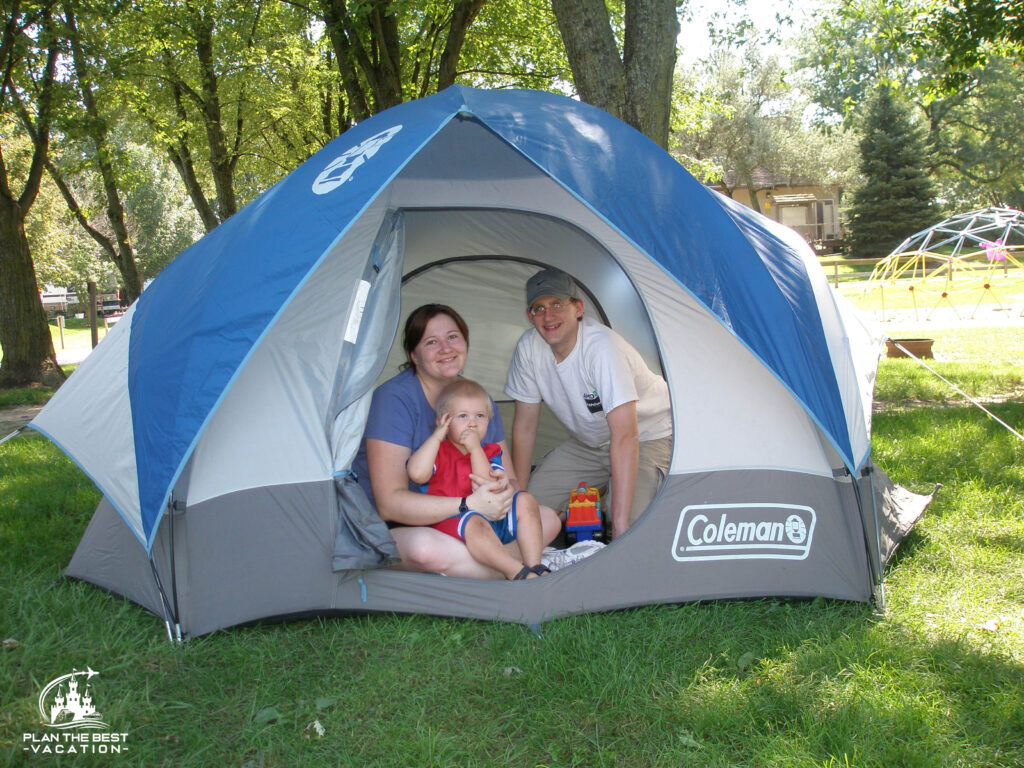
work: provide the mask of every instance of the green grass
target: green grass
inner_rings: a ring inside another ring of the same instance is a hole
[[[1024,394],[1024,326],[992,328],[931,329],[925,335],[920,331],[906,331],[896,328],[886,328],[885,332],[892,338],[921,337],[933,338],[934,360],[923,360],[929,367],[972,397],[1006,398]],[[883,359],[876,382],[875,399],[887,403],[900,403],[908,401],[924,401],[938,403],[963,401],[959,393],[917,362],[908,358]]]
[[[952,305],[960,317],[966,319],[976,312],[992,312],[1001,307],[1010,312],[1010,305],[1024,301],[1024,271],[1012,270],[1005,275],[1000,272],[987,277],[964,274],[949,282],[940,277],[932,277],[925,280],[908,277],[894,281],[884,280],[869,281],[869,275],[850,267],[840,268],[839,288],[861,311],[870,312],[916,309],[921,320],[927,320],[935,308],[949,309]],[[832,282],[833,273],[830,267],[825,271]]]
[[[1024,445],[971,406],[884,408],[874,418],[874,458],[895,480],[919,492],[944,483],[931,508],[901,547],[886,573],[887,611],[879,616],[870,605],[829,601],[743,601],[661,606],[552,621],[538,638],[523,626],[416,616],[366,616],[231,629],[173,646],[153,615],[88,585],[59,579],[99,497],[92,485],[58,450],[36,435],[0,445],[0,637],[17,641],[0,653],[0,763],[29,766],[56,763],[22,751],[22,733],[43,731],[34,710],[41,687],[57,675],[88,664],[101,672],[92,684],[107,721],[128,734],[127,754],[64,759],[62,765],[204,766],[626,766],[1003,767],[1024,765]],[[985,398],[1012,386],[1012,360],[987,362],[979,337],[962,338],[943,353]],[[882,392],[894,391],[908,361],[884,360],[878,378]],[[1024,397],[990,407],[1008,423],[1024,426]]]
[[[63,351],[87,350],[91,345],[91,331],[87,319],[80,319],[70,316],[65,319],[65,325],[62,342],[60,330],[56,319],[50,319],[49,326],[54,350],[58,355]],[[98,339],[102,340],[107,332],[101,319],[98,326]],[[3,353],[0,349],[0,361],[2,361]],[[1,402],[0,407],[4,407]]]
[[[0,408],[23,405],[44,405],[52,396],[56,389],[42,386],[6,389],[0,389]]]

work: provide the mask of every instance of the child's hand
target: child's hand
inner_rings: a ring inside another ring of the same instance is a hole
[[[452,418],[452,414],[450,412],[442,415],[438,420],[432,436],[442,442],[446,438]]]
[[[477,430],[472,427],[466,427],[458,437],[460,443],[466,448],[470,450],[480,447],[482,444],[481,436]]]

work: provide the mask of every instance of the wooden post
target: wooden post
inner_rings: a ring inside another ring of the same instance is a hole
[[[65,323],[65,316],[59,313],[56,317],[57,325],[59,332],[60,344],[62,351],[65,347],[65,339],[64,335]]]
[[[87,283],[88,291],[88,315],[91,332],[91,343],[94,349],[98,343],[97,308],[96,304],[97,300],[97,290],[95,282],[90,281]]]

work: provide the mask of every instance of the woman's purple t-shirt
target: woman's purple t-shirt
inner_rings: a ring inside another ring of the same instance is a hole
[[[436,415],[426,398],[421,385],[412,369],[406,369],[383,383],[374,391],[362,440],[352,467],[358,482],[365,492],[371,503],[375,505],[366,460],[366,439],[371,438],[407,447],[412,452],[421,446],[432,433],[436,424]],[[505,433],[495,404],[491,398],[493,416],[490,420],[483,443],[496,443],[505,440]],[[410,483],[410,490],[419,492],[419,485]]]

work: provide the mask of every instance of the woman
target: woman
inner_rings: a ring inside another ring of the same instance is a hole
[[[461,374],[468,354],[468,328],[462,317],[449,306],[429,303],[414,310],[406,321],[402,342],[408,361],[399,374],[380,385],[374,393],[360,451],[353,465],[360,483],[384,520],[397,524],[391,531],[402,559],[401,568],[463,577],[498,578],[502,575],[475,561],[462,542],[428,526],[459,513],[462,498],[425,495],[410,484],[405,465],[410,456],[435,429],[435,403],[438,394],[447,383]],[[514,490],[520,488],[509,460],[504,474],[475,479],[476,490],[466,499],[466,505],[491,520],[498,520],[508,512]],[[545,543],[551,542],[562,525],[553,509],[541,507]],[[496,418],[490,422],[484,442],[498,442],[505,456],[509,455],[501,420]]]

